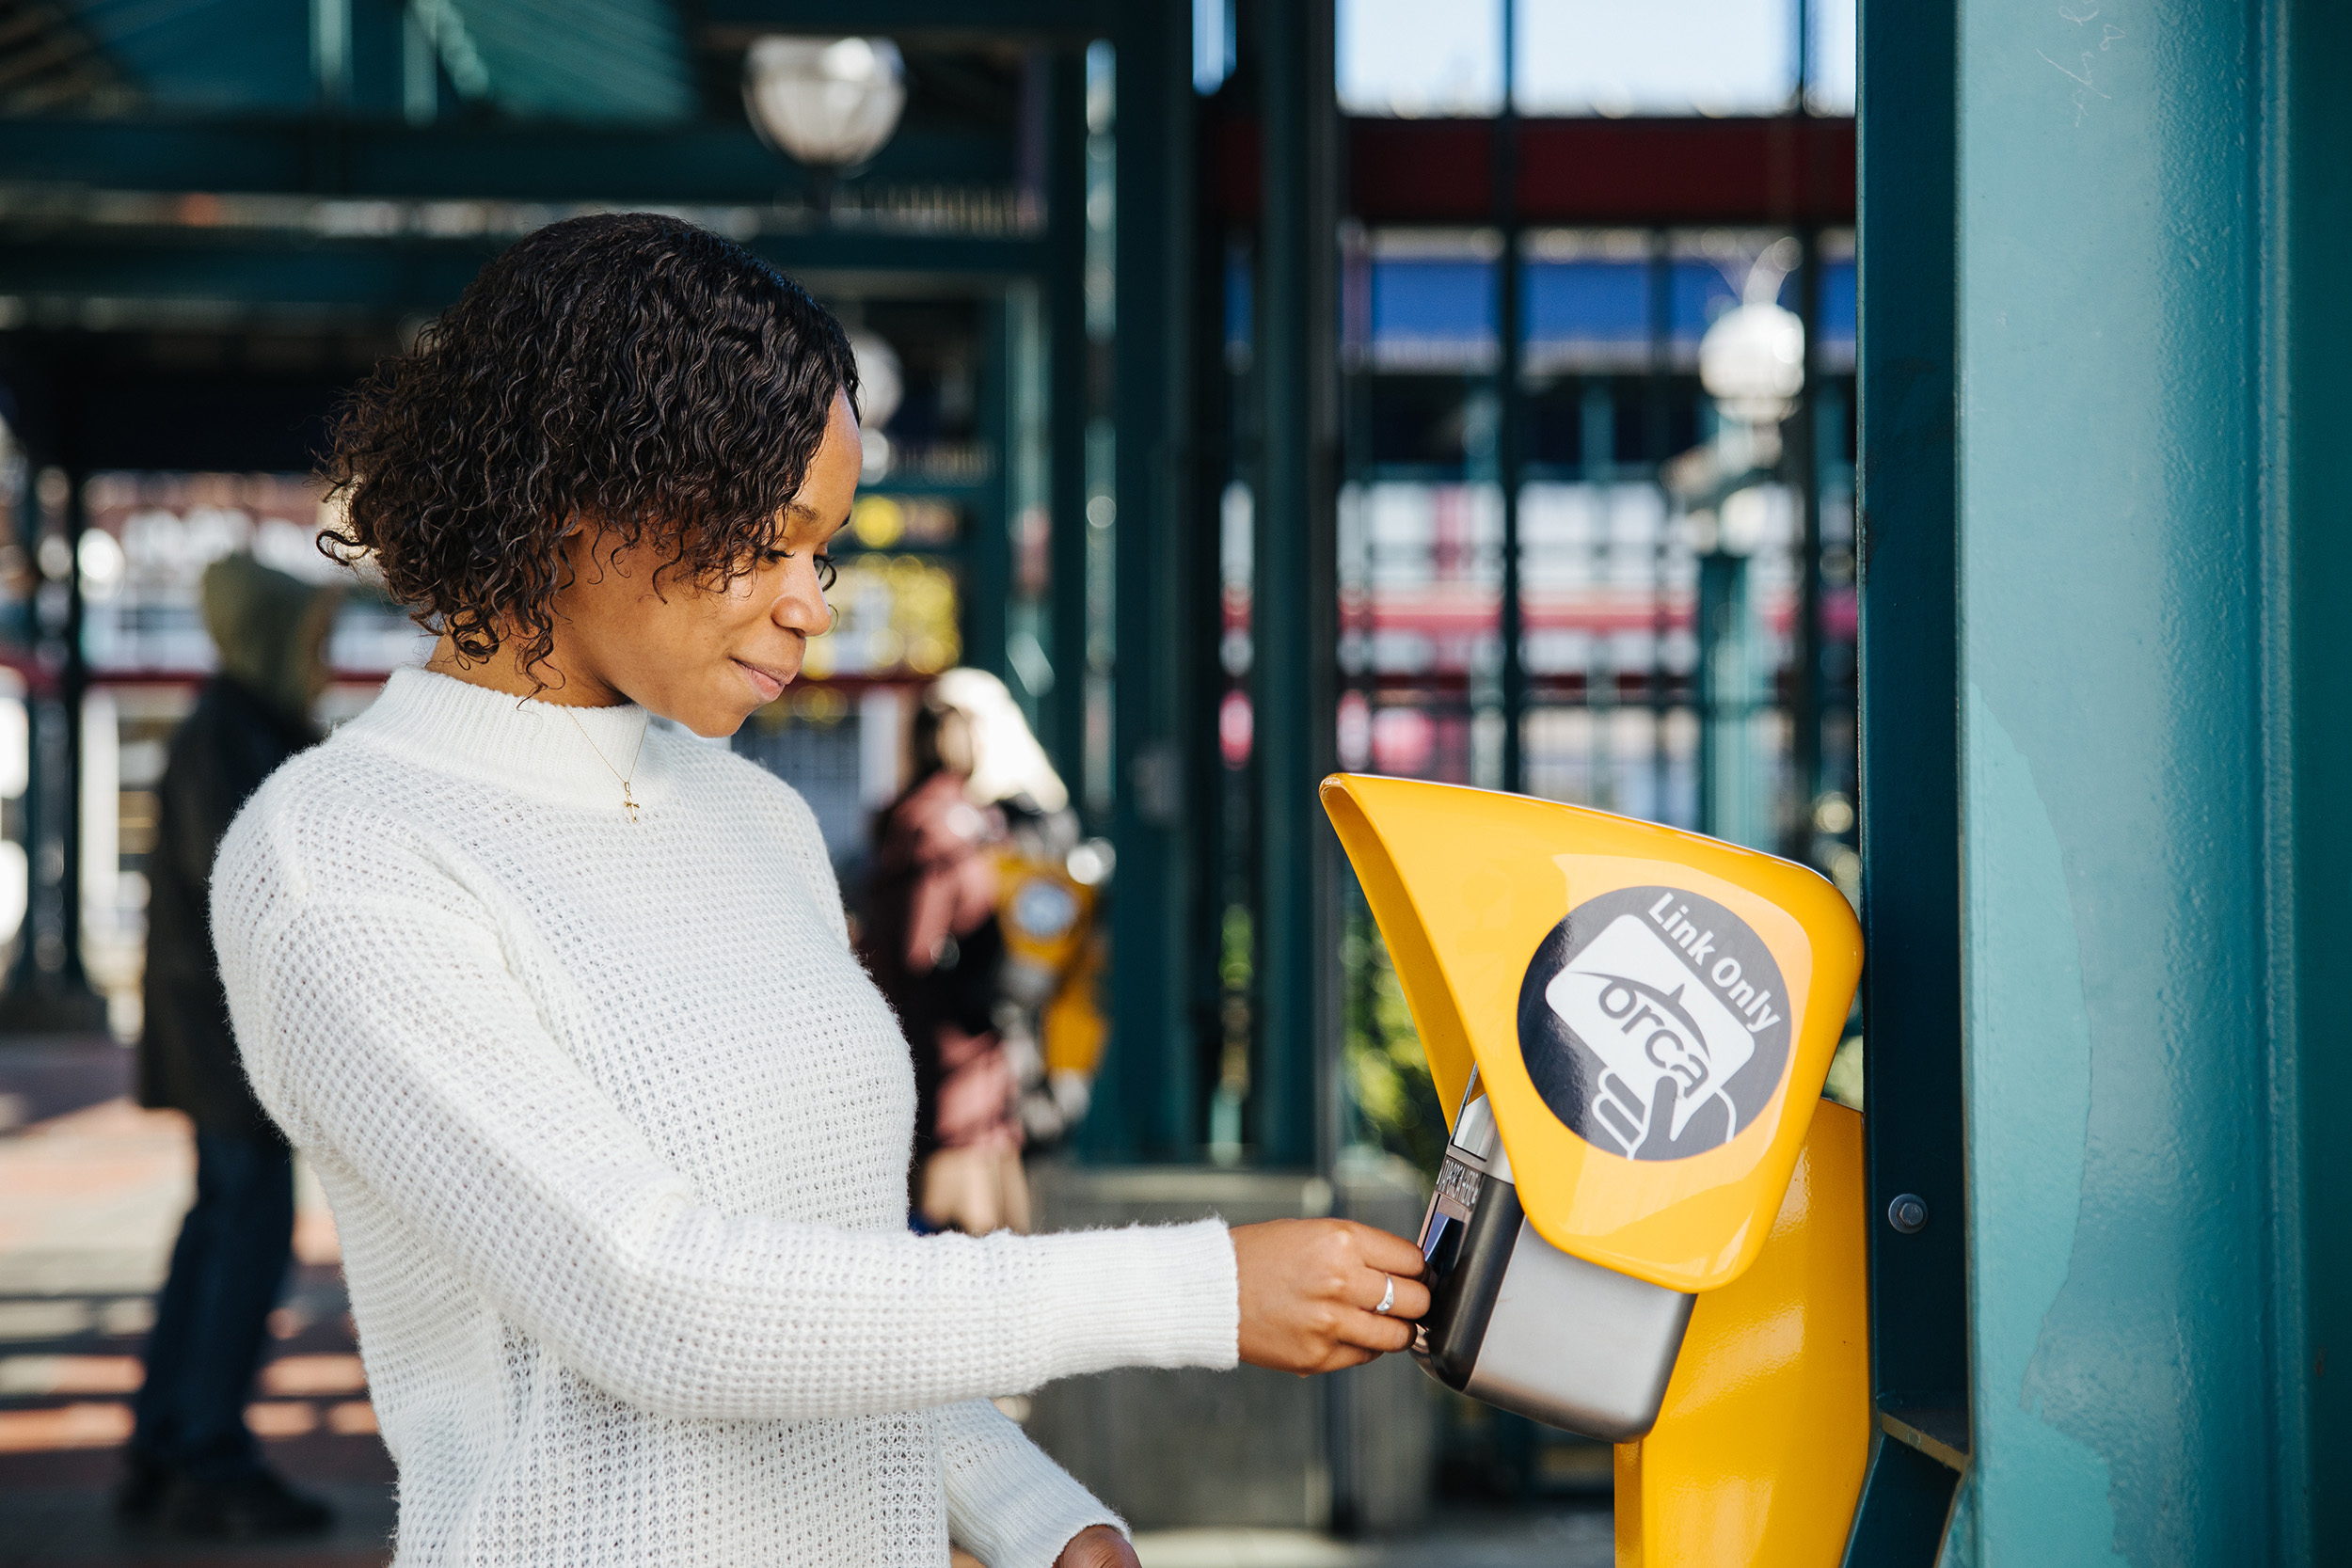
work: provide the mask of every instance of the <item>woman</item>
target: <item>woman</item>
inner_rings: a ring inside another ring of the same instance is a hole
[[[999,1228],[1028,1229],[1018,1082],[995,1023],[1004,949],[996,911],[1001,893],[995,851],[1005,836],[1004,812],[970,799],[978,737],[968,715],[945,700],[942,676],[915,712],[912,740],[914,782],[876,816],[871,867],[852,947],[900,1022],[912,1050],[916,1102],[910,1209],[921,1229],[987,1234]]]
[[[1338,1221],[984,1238],[909,1235],[903,1209],[914,1099],[906,1041],[848,947],[838,896],[811,813],[789,789],[724,752],[649,730],[653,715],[721,737],[784,689],[826,626],[824,544],[847,517],[860,465],[853,365],[839,326],[798,289],[739,248],[672,218],[582,218],[543,230],[493,261],[451,311],[363,386],[338,429],[331,473],[349,508],[339,547],[370,551],[391,590],[443,636],[426,669],[396,673],[375,706],[265,784],[223,843],[212,907],[230,1012],[255,1090],[328,1189],[380,1425],[401,1471],[399,1563],[942,1563],[952,1538],[994,1568],[1133,1563],[1114,1520],[986,1402],[1053,1378],[1118,1365],[1341,1368],[1401,1347],[1426,1300],[1410,1243]]]

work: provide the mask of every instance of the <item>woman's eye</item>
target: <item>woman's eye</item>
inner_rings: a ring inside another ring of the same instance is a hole
[[[837,567],[830,554],[818,553],[814,560],[821,589],[828,590],[834,587],[837,578]]]

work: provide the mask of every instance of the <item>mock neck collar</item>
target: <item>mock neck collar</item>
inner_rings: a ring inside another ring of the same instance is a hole
[[[641,808],[651,808],[668,800],[674,786],[665,736],[653,731],[648,711],[636,704],[599,707],[563,706],[503,693],[425,670],[411,668],[394,672],[375,703],[338,733],[389,748],[430,767],[582,809],[610,811],[621,817],[623,775]]]

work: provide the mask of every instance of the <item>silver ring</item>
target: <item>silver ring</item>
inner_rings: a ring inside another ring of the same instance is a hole
[[[1392,1307],[1395,1300],[1395,1280],[1393,1276],[1386,1276],[1386,1289],[1379,1304],[1373,1309],[1375,1314],[1387,1315]]]

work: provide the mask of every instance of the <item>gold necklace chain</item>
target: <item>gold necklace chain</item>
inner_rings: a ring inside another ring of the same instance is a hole
[[[633,798],[631,785],[635,769],[641,757],[645,733],[650,726],[649,712],[641,730],[628,772],[626,776],[612,766],[569,708],[562,709],[598,759],[622,785],[624,807],[632,825],[638,823],[640,807]]]

